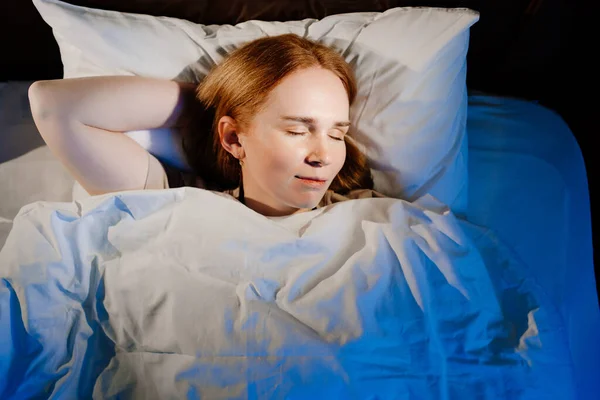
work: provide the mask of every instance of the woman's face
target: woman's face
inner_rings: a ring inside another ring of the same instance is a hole
[[[233,146],[231,152],[243,161],[242,171],[245,201],[248,206],[261,214],[271,216],[286,215],[315,208],[345,163],[346,149],[344,138],[349,126],[349,103],[347,93],[341,80],[331,71],[316,67],[297,71],[287,76],[272,91],[263,107],[250,122],[248,128],[237,132],[238,147]]]

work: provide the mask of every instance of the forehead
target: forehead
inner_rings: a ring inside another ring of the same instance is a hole
[[[278,117],[284,115],[299,115],[312,117],[316,119],[343,119],[348,117],[349,107],[348,96],[344,86],[339,77],[329,70],[315,67],[297,71],[287,76],[271,91],[265,104],[265,113],[272,117]]]

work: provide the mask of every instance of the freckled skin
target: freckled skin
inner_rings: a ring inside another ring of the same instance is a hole
[[[341,80],[331,71],[316,67],[296,71],[285,78],[271,91],[264,106],[254,117],[245,131],[231,117],[222,117],[218,125],[223,146],[232,154],[243,161],[242,173],[246,204],[263,215],[287,215],[312,209],[318,204],[345,162],[346,148],[343,138],[349,127],[334,124],[349,121],[349,103],[347,93]],[[327,181],[318,188],[303,183],[297,176],[322,179]],[[290,121],[282,118],[291,117],[313,118],[313,122]]]

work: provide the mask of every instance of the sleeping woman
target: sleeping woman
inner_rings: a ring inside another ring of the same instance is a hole
[[[311,210],[346,199],[383,196],[372,190],[374,184],[365,158],[350,137],[350,108],[356,96],[356,83],[351,68],[334,49],[292,34],[256,39],[235,50],[198,85],[171,80],[131,76],[111,76],[37,81],[30,86],[29,95],[34,120],[43,139],[88,194],[95,195],[127,190],[172,188],[185,185],[220,191],[232,196],[256,212],[266,216],[284,216]],[[196,173],[185,174],[160,161],[123,132],[171,127],[181,133],[182,144],[188,163]]]
[[[95,397],[110,397],[117,393],[145,399],[155,389],[157,398],[186,397],[186,392],[212,398],[231,398],[232,390],[251,395],[277,389],[277,395],[329,392],[328,398],[373,397],[406,393],[431,393],[430,397],[505,398],[524,393],[526,398],[547,398],[537,387],[545,388],[549,371],[569,378],[558,317],[512,255],[489,231],[455,219],[446,207],[426,196],[412,203],[389,199],[338,204],[324,212],[310,210],[348,199],[384,196],[374,191],[368,163],[350,137],[350,108],[357,91],[351,68],[336,51],[292,34],[258,39],[238,48],[197,85],[145,77],[99,77],[41,81],[30,86],[29,95],[35,123],[48,146],[90,195],[132,190],[196,186],[235,198],[260,215],[248,212],[248,220],[258,222],[247,229],[232,229],[221,221],[244,221],[244,207],[230,207],[231,218],[200,207],[196,217],[174,208],[153,218],[132,218],[119,207],[105,207],[107,218],[74,218],[78,211],[73,203],[56,219],[53,207],[38,208],[22,217],[0,254],[0,264],[6,263],[1,281],[7,293],[34,293],[22,296],[5,295],[9,315],[18,319],[6,332],[24,332],[36,340],[19,340],[8,356],[26,359],[28,386],[94,392]],[[180,133],[191,174],[184,174],[162,163],[124,132],[168,127]],[[95,233],[74,238],[88,226],[87,220],[97,224]],[[192,190],[188,199],[210,198],[212,194]],[[303,224],[281,228],[276,217]],[[134,208],[143,216],[158,205]],[[293,392],[301,384],[309,383],[307,392]],[[149,230],[140,237],[131,227]],[[71,347],[61,338],[78,338]],[[0,342],[15,340],[0,333]],[[93,386],[90,364],[97,373]]]

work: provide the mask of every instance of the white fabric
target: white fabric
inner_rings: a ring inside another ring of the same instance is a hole
[[[47,146],[42,146],[16,158],[0,164],[0,216],[8,220],[12,220],[23,206],[38,201],[71,201],[74,179],[65,167],[60,163]],[[0,235],[0,248],[4,242]]]
[[[60,49],[66,78],[100,75],[138,75],[197,82],[229,52],[246,42],[263,36],[293,33],[319,41],[338,50],[352,66],[358,81],[358,98],[351,110],[352,131],[369,158],[373,171],[376,190],[389,196],[411,200],[428,192],[461,214],[467,210],[467,141],[465,129],[467,99],[466,86],[466,57],[469,39],[469,29],[478,19],[477,12],[466,9],[421,8],[394,8],[382,13],[355,13],[330,16],[320,20],[277,22],[250,21],[233,26],[201,25],[178,19],[99,10],[75,6],[56,0],[33,0],[43,18],[52,28]],[[149,131],[150,140],[139,140],[147,145],[157,132]]]
[[[509,252],[486,231],[458,220],[442,204],[427,196],[412,204],[391,198],[354,200],[282,219],[268,219],[227,196],[191,187],[158,191],[136,191],[90,198],[74,203],[34,203],[21,210],[0,257],[0,392],[2,398],[60,397],[65,398],[187,398],[400,398],[404,397],[478,399],[520,398],[573,398],[572,377],[561,319],[552,305]]]

